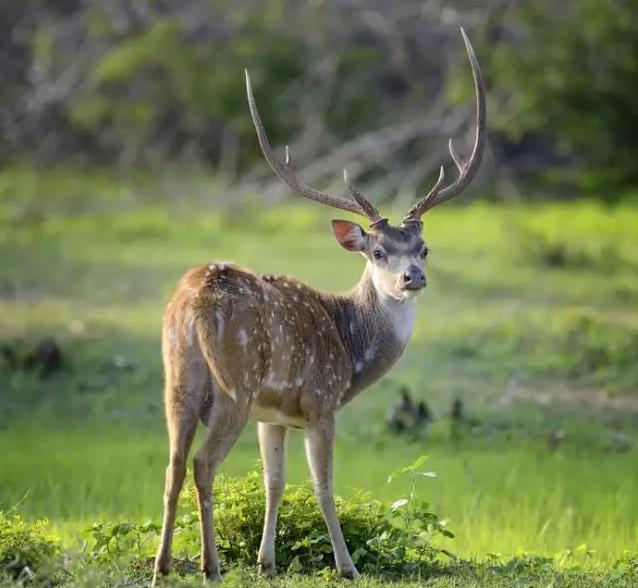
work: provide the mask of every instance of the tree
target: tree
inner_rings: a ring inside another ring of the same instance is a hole
[[[638,150],[638,111],[636,97],[638,86],[638,4],[633,0],[574,0],[565,4],[534,0],[511,12],[511,16],[522,25],[522,39],[517,43],[502,44],[495,48],[490,68],[495,96],[499,97],[499,107],[494,109],[497,124],[515,139],[531,132],[539,132],[552,138],[557,148],[580,163],[579,182],[582,187],[595,187],[634,183],[638,180],[638,168],[634,157]]]

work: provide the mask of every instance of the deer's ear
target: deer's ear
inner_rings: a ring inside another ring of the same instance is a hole
[[[344,220],[332,220],[332,228],[337,240],[341,246],[350,251],[355,252],[360,252],[364,250],[366,243],[366,234],[362,227],[356,223]]]

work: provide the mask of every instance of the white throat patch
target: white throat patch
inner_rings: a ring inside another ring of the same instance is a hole
[[[416,312],[416,299],[408,299],[401,301],[386,297],[381,297],[381,305],[392,326],[398,341],[402,346],[406,345],[412,333]]]

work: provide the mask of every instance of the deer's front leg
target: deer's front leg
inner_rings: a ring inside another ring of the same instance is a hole
[[[335,558],[336,567],[341,575],[351,578],[357,577],[358,573],[351,559],[336,513],[333,490],[333,454],[335,427],[334,414],[323,415],[316,422],[312,422],[306,427],[305,444],[307,457],[313,480],[315,494],[329,531]]]
[[[259,441],[264,473],[264,484],[266,491],[266,508],[262,538],[258,558],[258,564],[260,569],[266,576],[271,577],[276,574],[275,544],[278,510],[283,495],[285,484],[285,469],[287,427],[259,422],[258,427]]]

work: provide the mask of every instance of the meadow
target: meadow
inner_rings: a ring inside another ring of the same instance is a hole
[[[399,363],[386,378],[360,396],[341,414],[336,454],[336,491],[347,500],[361,487],[375,498],[393,501],[411,492],[407,476],[388,482],[389,473],[428,454],[416,490],[456,537],[435,539],[438,546],[457,556],[444,573],[420,580],[431,585],[514,585],[523,576],[533,585],[583,585],[586,577],[596,585],[620,585],[619,564],[638,572],[633,556],[638,552],[638,230],[638,208],[629,203],[609,207],[587,199],[561,203],[493,204],[477,201],[438,208],[425,218],[425,237],[430,249],[427,290],[419,301],[418,319],[412,341]],[[62,369],[48,375],[3,361],[0,390],[0,510],[21,512],[27,520],[45,518],[68,552],[80,553],[93,522],[159,520],[167,449],[162,403],[162,375],[159,349],[162,311],[176,282],[188,266],[227,259],[257,270],[292,275],[324,289],[346,289],[357,283],[363,260],[340,249],[329,232],[329,210],[290,198],[266,205],[256,195],[228,192],[210,176],[113,179],[108,175],[13,169],[0,173],[0,344],[18,353],[49,336],[63,349]],[[388,409],[398,401],[399,386],[408,386],[416,400],[426,400],[436,419],[425,430],[403,436],[391,433],[384,422]],[[222,469],[229,476],[240,476],[259,467],[255,427],[249,425]],[[292,434],[288,479],[296,484],[308,479],[300,434]],[[259,583],[249,568],[230,572],[227,584]],[[316,585],[319,579],[304,575],[283,577],[281,586]],[[462,400],[466,417],[459,421],[450,417],[452,402]],[[353,585],[376,586],[386,580],[368,575]],[[515,565],[528,565],[526,577]],[[324,574],[325,583],[338,581]]]

